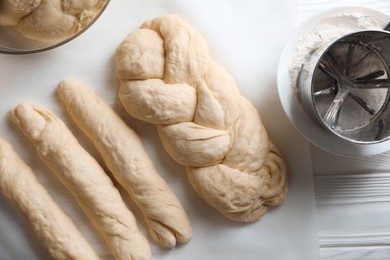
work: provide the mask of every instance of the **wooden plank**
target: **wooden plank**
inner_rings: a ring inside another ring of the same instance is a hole
[[[321,156],[313,155],[315,173],[314,178],[317,207],[321,255],[323,259],[388,259],[390,255],[390,170],[379,172],[374,172],[376,162],[384,160],[389,155],[381,156],[375,159],[364,159],[332,157]],[[387,167],[387,162],[376,164],[377,168],[383,169]],[[326,175],[324,169],[331,173]],[[330,166],[330,162],[334,163]]]
[[[325,247],[338,246],[347,246],[366,245],[370,246],[379,245],[390,245],[390,172],[384,173],[347,174],[333,175],[318,175],[314,177],[319,225],[319,237],[321,246]]]
[[[327,9],[343,6],[364,6],[377,9],[390,14],[390,5],[389,1],[385,0],[299,0],[298,3],[299,16],[299,20],[301,23],[313,15],[317,14],[319,12],[324,11]]]
[[[337,175],[345,173],[355,173],[355,174],[371,172],[390,172],[390,152],[378,155],[367,157],[345,157],[332,154],[311,145],[313,171],[315,175]]]
[[[390,252],[390,248],[387,246],[359,246],[355,247],[341,247],[325,248],[321,248],[321,253],[322,259],[327,260],[331,260],[352,259],[350,260],[361,259],[380,260],[389,259]]]

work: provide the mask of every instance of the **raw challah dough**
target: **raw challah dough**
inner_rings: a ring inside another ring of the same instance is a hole
[[[40,5],[41,1],[42,0],[1,0],[0,7],[0,26],[15,26],[21,19],[29,14],[35,10]]]
[[[269,140],[265,129],[256,110],[249,101],[240,94],[233,78],[209,56],[207,44],[199,32],[177,15],[166,15],[146,22],[140,28],[126,37],[117,50],[116,57],[117,74],[121,82],[119,97],[127,111],[136,118],[156,125],[164,147],[175,160],[186,167],[189,180],[199,195],[208,203],[230,219],[246,222],[258,220],[269,207],[280,204],[287,196],[286,166],[278,150]]]
[[[64,123],[51,112],[39,106],[30,104],[21,104],[11,111],[11,118],[14,122],[32,142],[36,148],[39,156],[56,175],[60,180],[72,193],[91,221],[106,241],[116,260],[142,260],[151,258],[151,251],[147,240],[139,230],[134,216],[126,206],[116,188],[101,166],[79,143]]]
[[[57,41],[62,40],[71,36],[87,25],[101,9],[106,0],[1,0],[0,7],[0,26],[12,26],[23,35],[28,38],[41,41]]]
[[[29,166],[22,160],[9,143],[0,138],[0,193],[12,203],[27,220],[35,234],[42,242],[47,249],[52,259],[65,260],[74,259],[87,260],[100,259],[69,218],[61,209],[48,193],[44,187],[40,184]]]
[[[190,240],[192,233],[192,229],[189,220],[181,204],[163,178],[159,175],[145,150],[139,137],[107,104],[81,82],[73,79],[67,79],[60,82],[58,90],[60,97],[71,116],[79,127],[91,140],[102,156],[108,168],[112,173],[114,177],[128,192],[133,201],[138,205],[144,215],[151,236],[159,243],[167,247],[174,247],[177,242],[184,243]]]

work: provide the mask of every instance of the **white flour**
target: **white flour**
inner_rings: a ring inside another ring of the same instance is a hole
[[[309,104],[302,101],[306,98],[308,98],[307,94],[303,96],[300,96],[308,92],[303,88],[311,86],[300,86],[302,82],[310,84],[311,80],[306,77],[312,77],[308,71],[314,70],[309,66],[315,66],[315,62],[308,62],[312,59],[311,56],[321,52],[337,39],[348,34],[359,31],[369,29],[382,29],[386,25],[388,21],[380,19],[376,17],[352,11],[348,12],[330,12],[320,17],[308,26],[303,27],[304,31],[301,35],[295,42],[289,66],[289,73],[291,85],[294,93],[302,105]],[[340,117],[340,125],[336,128],[340,129],[351,130],[356,129],[370,121],[371,116],[367,112],[362,109],[357,108],[355,102],[345,102],[346,108]],[[386,98],[386,89],[371,92],[365,92],[364,100],[369,104],[378,112]],[[305,63],[305,69],[302,68]],[[310,108],[307,112],[311,112]]]
[[[335,12],[324,17],[317,23],[310,25],[305,31],[295,42],[291,62],[289,65],[290,80],[294,89],[294,92],[297,93],[297,79],[302,66],[311,54],[316,52],[320,48],[347,34],[361,30],[368,29],[382,29],[388,22],[368,15],[363,15],[357,12],[351,12],[347,13],[345,12],[339,13]]]

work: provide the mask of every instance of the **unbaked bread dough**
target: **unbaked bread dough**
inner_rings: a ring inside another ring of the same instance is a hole
[[[52,259],[63,260],[75,259],[82,260],[87,260],[100,259],[75,226],[68,216],[64,213],[42,185],[38,181],[31,169],[19,156],[8,142],[0,138],[0,193],[11,203],[17,208],[22,215],[26,218],[35,234],[42,242],[48,251]]]
[[[89,137],[102,156],[108,168],[112,173],[114,177],[128,192],[132,199],[139,207],[143,213],[150,233],[154,240],[167,247],[174,247],[177,242],[182,243],[189,241],[192,235],[192,229],[188,218],[181,204],[173,192],[168,186],[164,179],[159,175],[145,150],[139,137],[106,103],[81,82],[73,79],[67,79],[60,82],[58,90],[60,97],[71,116],[84,133]]]
[[[41,41],[58,41],[63,40],[71,36],[83,28],[92,20],[102,7],[106,0],[1,0],[0,7],[0,26],[12,26],[23,35],[28,38]]]
[[[248,100],[241,95],[234,80],[225,69],[214,61],[209,55],[206,41],[195,28],[176,15],[165,15],[145,22],[138,30],[128,35],[118,48],[116,54],[116,71],[121,82],[119,97],[125,108],[133,117],[156,125],[164,147],[175,160],[186,167],[189,180],[199,195],[212,206],[230,219],[246,222],[258,220],[269,207],[280,204],[287,196],[286,166],[279,151],[271,142],[256,110]]]
[[[142,260],[151,258],[151,252],[148,242],[142,233],[138,229],[134,215],[127,208],[118,191],[103,169],[98,163],[79,143],[64,123],[51,112],[39,106],[30,104],[21,104],[11,111],[11,117],[13,121],[32,142],[36,148],[39,156],[56,175],[65,186],[69,189],[92,222],[102,235],[117,260]]]
[[[21,19],[29,14],[39,7],[41,0],[1,0],[0,5],[0,26],[15,26]]]

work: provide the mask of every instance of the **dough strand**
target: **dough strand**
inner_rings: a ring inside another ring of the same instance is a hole
[[[72,193],[91,221],[106,241],[111,251],[117,260],[142,260],[151,258],[151,251],[147,240],[139,230],[134,216],[124,203],[119,192],[98,162],[81,146],[65,124],[50,111],[39,106],[30,104],[21,104],[11,111],[11,117],[14,122],[32,142],[36,148],[39,156],[55,174],[68,190]]]
[[[91,260],[99,258],[93,249],[83,237],[70,218],[66,215],[52,198],[43,186],[38,181],[32,170],[19,156],[8,142],[0,137],[0,191],[5,198],[18,209],[21,214],[26,218],[35,234],[41,241],[52,258],[56,260],[67,260],[71,259],[78,260]]]
[[[91,140],[102,156],[108,168],[116,179],[128,192],[133,201],[137,204],[143,213],[150,233],[154,240],[167,247],[174,247],[176,242],[183,243],[189,241],[192,235],[192,229],[188,218],[180,202],[164,180],[158,173],[144,148],[140,138],[106,103],[81,82],[73,79],[67,79],[60,82],[58,90],[61,99],[74,121]]]

